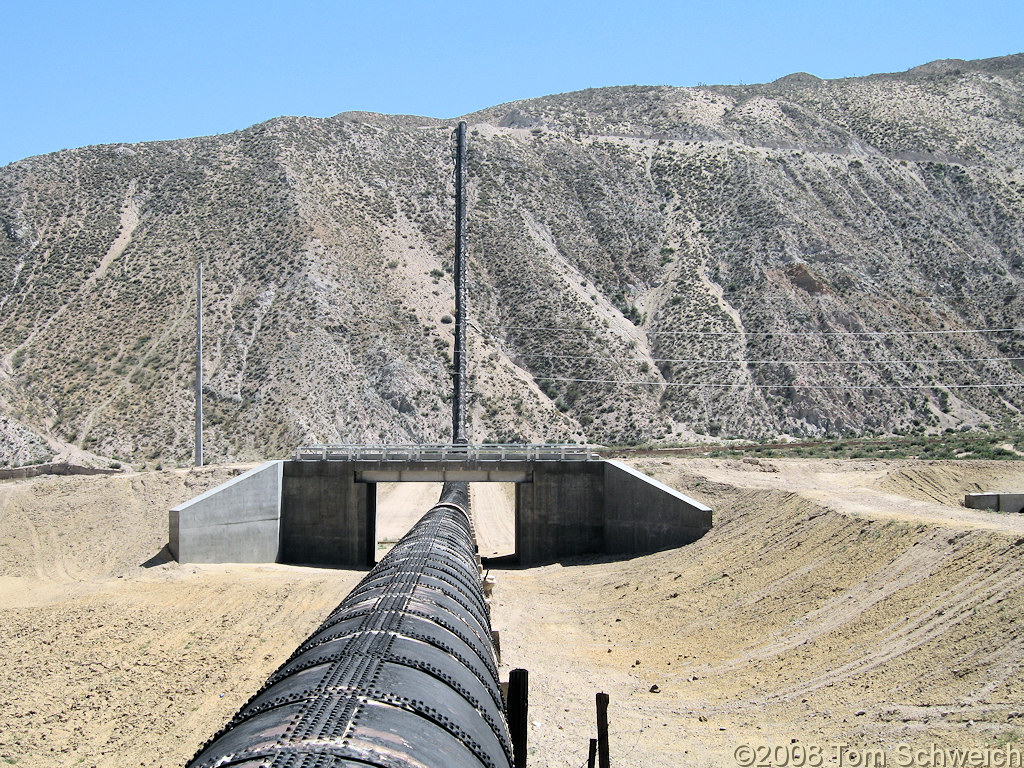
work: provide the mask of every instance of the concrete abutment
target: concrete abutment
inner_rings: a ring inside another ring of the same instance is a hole
[[[179,562],[274,562],[354,568],[373,567],[376,541],[376,480],[440,481],[454,477],[475,481],[516,481],[516,559],[522,566],[591,554],[639,554],[677,547],[699,539],[712,525],[712,510],[618,461],[603,460],[574,461],[540,460],[482,466],[480,462],[417,463],[340,461],[334,460],[271,461],[172,509],[170,514],[169,547]]]

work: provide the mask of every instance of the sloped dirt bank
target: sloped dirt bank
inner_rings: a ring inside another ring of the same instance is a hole
[[[853,749],[882,748],[895,765],[900,743],[944,748],[991,747],[1024,741],[1024,581],[1024,535],[1015,531],[1016,520],[995,519],[996,529],[980,529],[950,506],[943,522],[924,521],[914,509],[905,521],[888,508],[890,493],[857,492],[858,504],[882,509],[877,518],[843,511],[843,501],[868,471],[885,478],[889,469],[849,462],[762,463],[675,460],[642,464],[642,468],[714,507],[715,529],[689,547],[623,561],[576,562],[498,573],[496,623],[501,627],[505,665],[531,669],[531,761],[540,766],[580,766],[594,730],[594,692],[609,692],[612,754],[616,766],[735,766],[733,751],[743,745],[822,747],[826,765],[837,765],[842,743]],[[831,508],[812,497],[819,492],[836,499]]]

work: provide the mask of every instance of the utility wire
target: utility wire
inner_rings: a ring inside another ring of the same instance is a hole
[[[669,388],[710,388],[797,389],[848,390],[884,390],[937,389],[944,388],[953,389],[976,388],[1017,388],[1024,387],[1024,383],[1001,383],[966,384],[944,383],[895,385],[825,385],[793,383],[763,385],[738,382],[728,383],[711,382],[689,383],[653,381],[625,380],[535,376],[534,380],[605,384],[659,386]]]
[[[508,353],[510,357],[567,360],[585,360],[641,363],[650,361],[658,363],[730,363],[750,365],[786,364],[793,365],[825,365],[894,364],[955,363],[978,362],[1023,361],[1024,357],[1000,357],[898,360],[805,360],[801,361],[787,360],[752,360],[730,359],[678,359],[658,358],[627,360],[620,358],[596,356],[581,356],[550,354],[530,354]]]
[[[898,336],[1001,333],[1008,332],[1024,332],[1024,328],[958,329],[947,329],[908,331],[736,331],[669,331],[647,330],[637,328],[637,331],[649,336],[659,335],[680,336],[769,336],[773,337],[792,336]],[[623,332],[621,329],[603,328],[567,328],[536,326],[493,326],[482,326],[490,330],[517,331],[539,331],[573,333]]]

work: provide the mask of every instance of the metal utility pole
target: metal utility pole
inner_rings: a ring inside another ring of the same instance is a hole
[[[202,393],[203,383],[202,360],[202,290],[203,266],[200,261],[197,268],[197,341],[195,395],[195,467],[203,467],[202,404]]]
[[[465,312],[466,270],[465,234],[466,220],[465,170],[467,153],[466,144],[466,122],[459,122],[456,132],[457,146],[455,168],[455,199],[456,215],[454,281],[455,291],[455,327],[453,409],[453,444],[468,444],[466,429],[466,323]]]

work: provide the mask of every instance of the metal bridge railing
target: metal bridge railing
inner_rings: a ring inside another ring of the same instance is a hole
[[[297,461],[345,461],[378,462],[410,461],[423,462],[495,462],[518,461],[591,461],[600,458],[590,446],[571,444],[540,444],[422,445],[369,445],[339,444],[306,446],[297,447],[295,456]]]

